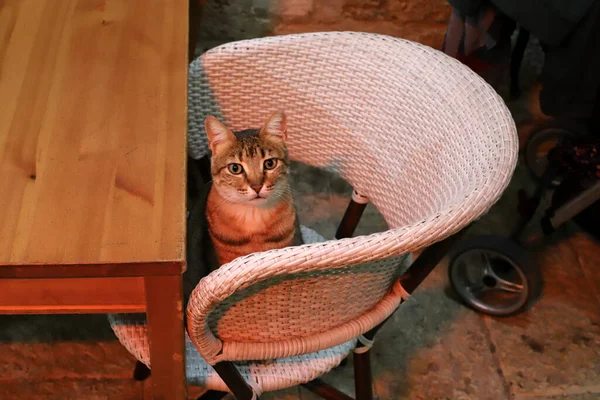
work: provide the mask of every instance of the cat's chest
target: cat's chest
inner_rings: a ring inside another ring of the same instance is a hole
[[[294,215],[291,210],[287,205],[283,204],[275,209],[261,209],[259,208],[242,210],[238,209],[226,210],[221,208],[220,212],[209,219],[209,223],[215,231],[218,229],[220,235],[227,236],[228,239],[246,242],[261,242],[273,236],[277,236],[293,227],[294,219]]]
[[[237,231],[238,235],[247,237],[252,242],[260,242],[273,235],[279,234],[279,232],[289,229],[287,220],[294,217],[283,209],[274,212],[270,210],[259,210],[239,215],[232,216],[229,220],[233,231]]]

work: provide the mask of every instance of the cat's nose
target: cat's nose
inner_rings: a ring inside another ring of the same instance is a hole
[[[262,185],[252,185],[251,188],[258,194],[260,191],[262,187]]]

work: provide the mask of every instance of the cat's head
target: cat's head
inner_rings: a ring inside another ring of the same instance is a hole
[[[251,129],[235,132],[230,130],[216,118],[212,116],[207,117],[205,121],[205,127],[212,155],[211,160],[211,170],[214,187],[222,197],[231,202],[252,204],[258,206],[267,206],[276,204],[284,197],[288,195],[288,184],[289,161],[285,142],[287,137],[286,126],[286,115],[282,112],[274,112],[261,129]]]

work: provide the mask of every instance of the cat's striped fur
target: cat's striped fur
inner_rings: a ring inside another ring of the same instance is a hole
[[[262,128],[233,132],[214,117],[207,117],[205,125],[212,153],[211,162],[212,186],[208,195],[206,213],[208,231],[219,266],[227,263],[238,257],[252,253],[301,244],[300,230],[289,182],[289,172],[290,162],[285,144],[286,136],[286,116],[281,112],[275,112]]]

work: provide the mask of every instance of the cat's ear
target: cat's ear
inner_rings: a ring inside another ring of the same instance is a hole
[[[210,149],[214,154],[216,146],[220,143],[227,141],[234,140],[235,138],[234,134],[220,121],[215,117],[211,115],[205,119],[205,128],[207,135]]]
[[[277,111],[270,116],[267,122],[261,131],[261,135],[269,135],[279,137],[281,137],[284,141],[287,140],[287,127],[286,116],[283,111]]]

